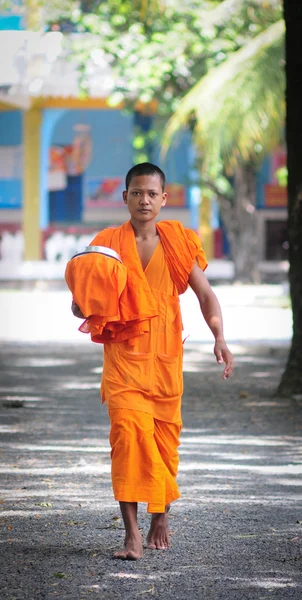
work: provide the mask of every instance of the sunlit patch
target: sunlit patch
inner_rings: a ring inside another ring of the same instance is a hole
[[[187,350],[184,354],[183,361],[185,365],[188,362],[196,361],[200,361],[200,360],[202,353],[203,352],[198,352],[194,350]]]
[[[294,507],[297,501],[297,497],[293,495],[291,496],[250,496],[240,497],[238,494],[234,495],[224,495],[220,497],[216,493],[212,496],[209,494],[202,495],[200,491],[196,489],[196,494],[194,487],[190,491],[192,495],[189,493],[183,493],[183,500],[178,503],[186,506],[187,502],[190,502],[191,507],[200,506],[201,503],[207,505],[235,505],[272,506],[283,506],[287,505]]]
[[[209,433],[211,430],[212,429],[204,428],[193,428],[183,427],[182,432],[182,434],[187,433],[205,433],[205,432]]]
[[[268,485],[274,485],[272,486],[279,485],[284,486],[301,487],[302,489],[302,482],[300,478],[298,479],[284,479],[286,478],[278,479],[274,478],[273,480],[267,480],[266,483]]]
[[[229,580],[237,582],[243,582],[246,587],[258,587],[266,589],[287,588],[293,588],[298,585],[291,580],[287,578],[265,579],[261,580],[257,579],[232,578],[228,578]]]
[[[24,359],[20,358],[14,361],[14,366],[21,367],[54,367],[61,366],[72,365],[76,364],[76,360],[70,359],[65,359],[43,358],[36,357],[34,358],[28,358]]]
[[[287,446],[291,444],[287,441],[273,438],[247,437],[242,438],[238,437],[226,436],[192,436],[187,438],[182,436],[181,441],[182,444],[204,444],[227,445],[233,445],[256,446]]]
[[[32,391],[30,387],[16,386],[14,386],[14,392],[17,393],[27,393],[31,391]],[[10,392],[11,390],[11,386],[9,387],[0,387],[0,393]]]
[[[44,475],[75,474],[80,474],[102,475],[111,473],[111,468],[110,464],[106,465],[84,465],[69,467],[42,467],[22,468],[16,467],[12,468],[8,467],[0,467],[0,473],[19,475],[19,474],[38,475]]]
[[[257,378],[270,378],[274,376],[274,374],[272,372],[268,371],[262,371],[264,372],[258,371],[260,372],[255,372],[251,373],[251,376]]]
[[[67,383],[62,386],[64,389],[73,390],[80,390],[99,389],[100,387],[100,383],[98,382],[83,382],[83,383],[75,381],[76,382],[71,382]]]
[[[96,590],[100,589],[100,585],[96,584],[92,585],[81,585],[81,588],[85,589],[92,590],[96,589]]]
[[[214,343],[202,343],[192,342],[188,341],[188,342],[184,344],[184,358],[188,352],[188,354],[193,351],[197,352],[199,357],[203,354],[209,354],[213,355]],[[242,354],[243,355],[247,353],[247,349],[244,345],[233,343],[228,344],[228,346],[231,351],[236,357]],[[248,351],[250,352],[250,347]]]
[[[226,464],[218,463],[192,462],[188,462],[179,466],[179,472],[192,471],[199,471],[208,470],[213,471],[218,470],[229,470],[227,471],[237,470],[252,471],[261,474],[279,475],[283,474],[287,475],[292,474],[302,474],[302,464],[272,465],[242,465],[231,463]]]
[[[267,458],[263,455],[257,455],[238,453],[231,453],[227,451],[225,453],[221,452],[208,452],[202,449],[202,456],[212,456],[217,457],[223,460],[245,461],[250,460],[261,460]],[[180,448],[178,453],[184,455],[196,454],[200,454],[200,448],[193,449],[189,451],[188,450],[184,450]]]
[[[45,401],[49,401],[49,399],[35,396],[8,395],[6,396],[1,396],[0,401],[26,401],[36,402]]]
[[[3,433],[15,433],[20,432],[25,430],[21,427],[17,427],[12,425],[0,425],[0,432]]]
[[[290,403],[289,402],[269,401],[262,401],[260,402],[257,401],[253,402],[248,402],[244,403],[244,406],[249,407],[286,407],[290,405]]]
[[[267,589],[284,588],[292,588],[297,587],[297,584],[293,582],[289,581],[284,581],[280,580],[274,581],[276,580],[268,580],[264,581],[257,581],[253,583],[258,587],[259,587]]]
[[[266,357],[260,358],[262,357],[251,355],[253,356],[242,356],[236,357],[236,363],[246,363],[250,364],[269,365],[277,365],[277,367],[280,363],[280,358],[273,358],[265,356]]]
[[[183,366],[183,372],[198,372],[202,371],[201,365],[197,365],[192,363],[188,363]]]
[[[2,510],[1,512],[1,516],[2,518],[11,517],[19,517],[26,518],[36,516],[40,516],[38,517],[44,516],[45,518],[49,518],[50,514],[60,514],[60,515],[65,513],[65,510],[62,508],[58,509],[54,509],[48,508],[43,515],[42,509],[39,510],[35,509],[36,510],[32,509],[25,510],[27,509],[19,510]]]
[[[192,489],[195,491],[201,491],[205,492],[210,491],[224,491],[229,492],[231,486],[228,484],[216,483],[218,484],[195,484],[191,487],[190,485],[190,489]],[[185,495],[186,497],[186,494],[182,494]]]
[[[18,499],[30,499],[34,498],[38,499],[42,498],[44,501],[44,503],[39,502],[39,506],[48,508],[48,506],[43,506],[43,504],[48,504],[50,499],[57,498],[67,498],[70,502],[79,501],[82,499],[94,501],[94,495],[90,491],[86,491],[82,489],[78,491],[74,490],[69,487],[69,488],[65,490],[59,489],[53,489],[47,488],[47,492],[45,489],[40,490],[34,489],[31,490],[27,489],[23,491],[22,490],[14,489],[9,490],[5,489],[1,489],[1,494],[2,498],[6,501],[15,501]],[[4,513],[1,511],[0,516]],[[45,501],[46,496],[48,501]]]
[[[25,451],[26,452],[40,451],[65,452],[90,453],[108,453],[110,446],[92,446],[75,446],[56,444],[58,445],[48,445],[12,443],[7,443],[6,446],[8,448]]]
[[[108,574],[109,577],[118,578],[128,579],[145,580],[152,580],[159,579],[159,575],[150,575],[144,574],[130,573],[120,572],[118,573],[112,573]]]
[[[88,371],[91,373],[98,374],[102,374],[103,370],[103,367],[101,366],[99,367],[95,367],[97,368],[91,369]]]

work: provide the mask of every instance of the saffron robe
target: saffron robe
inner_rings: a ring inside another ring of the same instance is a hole
[[[148,513],[164,513],[166,506],[180,497],[178,486],[176,481],[179,459],[178,455],[179,437],[182,423],[167,423],[163,421],[154,419],[150,414],[129,409],[109,409],[111,425],[110,437],[112,466],[112,481],[115,500],[122,502],[144,502],[148,504],[147,509]]]
[[[108,409],[125,408],[137,410],[151,414],[155,419],[176,423],[181,421],[180,402],[183,389],[182,372],[182,324],[178,294],[184,292],[188,285],[189,276],[196,258],[203,269],[208,265],[198,237],[192,230],[187,230],[177,221],[163,221],[156,224],[160,239],[147,266],[144,271],[137,250],[134,232],[130,221],[118,228],[110,228],[99,233],[90,244],[112,247],[120,255],[123,263],[127,268],[127,283],[120,297],[121,312],[126,320],[124,332],[116,332],[111,340],[104,343],[104,363],[101,389],[102,401],[107,403]],[[145,320],[145,313],[147,308],[154,313],[151,318]],[[144,332],[135,327],[135,320],[143,326]],[[129,339],[124,339],[128,323],[130,331]]]
[[[182,325],[178,295],[187,289],[189,276],[196,258],[202,268],[206,268],[206,260],[198,238],[193,231],[185,230],[180,223],[171,221],[157,223],[159,241],[144,271],[137,250],[134,232],[130,222],[118,228],[111,228],[99,233],[90,244],[110,247],[117,251],[127,269],[127,281],[118,294],[118,304],[112,312],[120,316],[113,322],[111,316],[105,324],[104,314],[92,314],[92,305],[85,307],[90,314],[83,326],[83,330],[89,331],[94,341],[104,342],[104,364],[101,388],[102,400],[107,402],[111,424],[110,436],[112,464],[112,481],[115,499],[124,502],[147,502],[149,513],[164,513],[166,505],[180,497],[176,479],[178,464],[178,449],[181,424],[182,366]],[[103,287],[98,287],[100,295],[106,294],[105,281]],[[82,299],[80,289],[86,286],[78,285],[79,303]],[[85,301],[89,300],[89,294],[85,289]]]

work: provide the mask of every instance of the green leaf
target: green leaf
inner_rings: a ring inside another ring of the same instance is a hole
[[[145,138],[141,135],[137,135],[133,140],[133,147],[137,150],[141,150],[145,145]]]
[[[279,142],[285,113],[284,92],[285,81],[283,68],[281,64],[283,57],[284,21],[280,20],[253,39],[236,52],[232,53],[224,63],[208,72],[180,102],[176,111],[168,123],[163,136],[163,154],[166,153],[176,133],[183,128],[195,117],[194,141],[203,157],[202,169],[204,174],[209,173],[221,159],[228,173],[232,174],[238,164],[251,161],[260,162],[266,152],[270,151]]]

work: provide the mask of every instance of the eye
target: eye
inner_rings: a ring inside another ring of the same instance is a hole
[[[151,191],[150,196],[153,197],[157,196],[157,193],[153,192],[152,193]]]

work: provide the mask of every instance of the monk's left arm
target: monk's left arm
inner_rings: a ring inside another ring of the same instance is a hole
[[[223,379],[227,379],[233,372],[233,357],[225,342],[223,330],[223,322],[221,310],[219,302],[202,270],[196,262],[192,269],[189,279],[189,284],[198,298],[202,314],[207,324],[212,332],[215,339],[214,352],[217,362],[220,364],[224,362],[225,366],[223,373]]]

